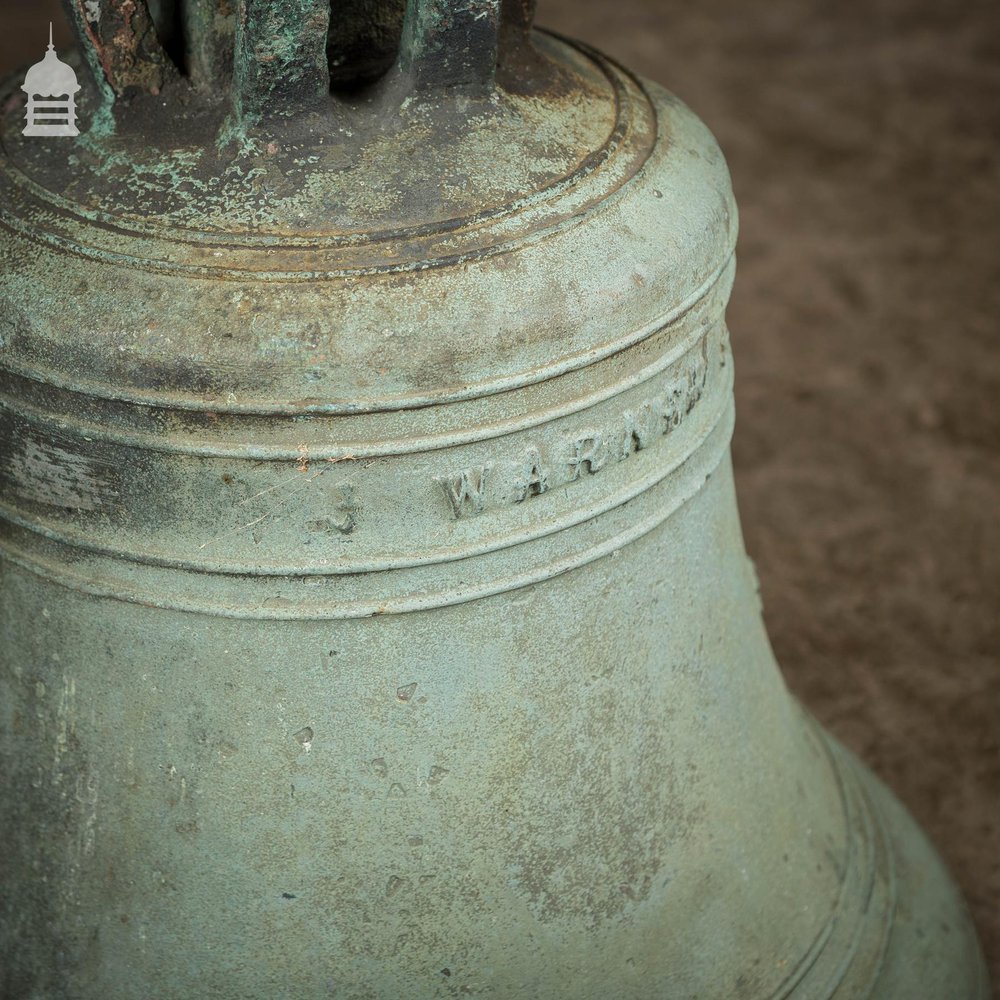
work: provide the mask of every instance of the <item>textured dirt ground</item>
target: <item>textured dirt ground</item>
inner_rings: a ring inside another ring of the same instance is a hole
[[[747,543],[761,574],[769,631],[790,685],[823,722],[877,770],[927,829],[962,884],[979,927],[996,982],[1000,983],[1000,236],[1000,8],[994,0],[770,0],[749,4],[728,0],[540,0],[540,22],[590,41],[677,92],[711,124],[729,158],[743,219],[739,277],[730,317],[738,366],[735,458]],[[0,65],[16,62],[46,3],[1,0]]]

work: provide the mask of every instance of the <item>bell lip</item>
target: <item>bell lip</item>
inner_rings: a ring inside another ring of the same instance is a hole
[[[866,764],[806,713],[806,717],[829,748],[834,765],[848,780],[858,784],[880,833],[894,899],[878,959],[866,983],[851,979],[849,965],[824,998],[839,1000],[841,996],[880,1000],[990,1000],[992,994],[984,955],[968,908],[955,881],[933,844],[892,790],[882,782]],[[921,961],[932,951],[936,954],[932,975],[920,968],[913,955],[919,947]],[[797,989],[780,995],[787,1000],[812,1000],[816,993]]]

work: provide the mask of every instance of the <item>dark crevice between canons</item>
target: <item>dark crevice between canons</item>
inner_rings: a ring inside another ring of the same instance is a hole
[[[236,106],[251,115],[276,103],[278,114],[312,110],[319,96],[331,94],[349,101],[382,83],[375,93],[467,92],[474,95],[492,91],[496,85],[520,92],[552,84],[553,66],[530,42],[536,0],[106,0],[98,6],[85,0],[64,0],[71,24],[80,39],[94,85],[105,102],[128,106],[144,95],[159,96],[164,89],[186,80],[205,104],[233,88]]]

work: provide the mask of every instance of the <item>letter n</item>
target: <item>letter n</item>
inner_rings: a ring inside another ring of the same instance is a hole
[[[635,412],[629,411],[624,412],[624,431],[619,456],[622,460],[628,457],[635,451],[642,450],[653,441],[657,432],[658,415],[651,402],[646,401]]]

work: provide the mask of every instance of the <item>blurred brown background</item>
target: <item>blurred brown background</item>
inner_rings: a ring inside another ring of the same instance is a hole
[[[583,38],[675,91],[709,123],[727,152],[742,213],[740,270],[730,317],[738,366],[735,458],[747,543],[760,571],[770,634],[790,686],[828,727],[857,752],[894,788],[936,842],[967,893],[997,984],[1000,980],[1000,246],[1000,5],[994,0],[699,0],[540,0],[540,23]],[[46,0],[0,0],[0,70],[40,58],[50,15],[62,46],[68,38],[57,3]]]

